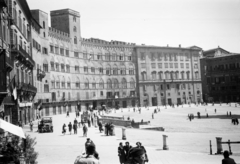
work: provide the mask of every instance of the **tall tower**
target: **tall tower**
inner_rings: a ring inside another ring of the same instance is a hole
[[[76,11],[69,9],[62,9],[60,10],[55,10],[50,12],[51,18],[51,27],[67,33],[68,33],[71,39],[71,44],[75,46],[73,47],[76,48],[80,49],[81,45],[81,39],[80,20],[80,13]]]

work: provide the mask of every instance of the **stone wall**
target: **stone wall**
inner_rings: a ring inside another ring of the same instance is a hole
[[[107,122],[112,122],[115,126],[119,126],[130,127],[131,125],[131,121],[117,119],[111,118],[102,118],[104,117],[100,118],[99,116],[99,121],[100,121],[104,124],[109,123]]]

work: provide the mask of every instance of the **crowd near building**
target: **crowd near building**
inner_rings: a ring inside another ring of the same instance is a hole
[[[26,0],[0,0],[0,40],[0,110],[1,118],[14,124],[26,124],[35,119],[37,115],[48,116],[81,110],[111,108],[123,108],[141,106],[176,105],[194,103],[200,103],[204,101],[239,101],[239,89],[238,82],[239,54],[234,54],[220,48],[204,51],[200,47],[194,46],[188,47],[150,46],[113,40],[109,41],[95,38],[83,38],[81,33],[80,12],[69,9],[55,10],[50,12],[50,16],[42,10],[30,10]],[[226,94],[219,94],[223,87]]]

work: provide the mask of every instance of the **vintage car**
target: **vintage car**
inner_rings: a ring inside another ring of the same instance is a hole
[[[43,117],[39,123],[38,124],[38,132],[40,133],[49,132],[53,132],[53,130],[52,117]]]

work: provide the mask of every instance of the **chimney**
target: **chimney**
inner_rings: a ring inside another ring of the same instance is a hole
[[[179,48],[181,48],[181,44],[179,44]]]

